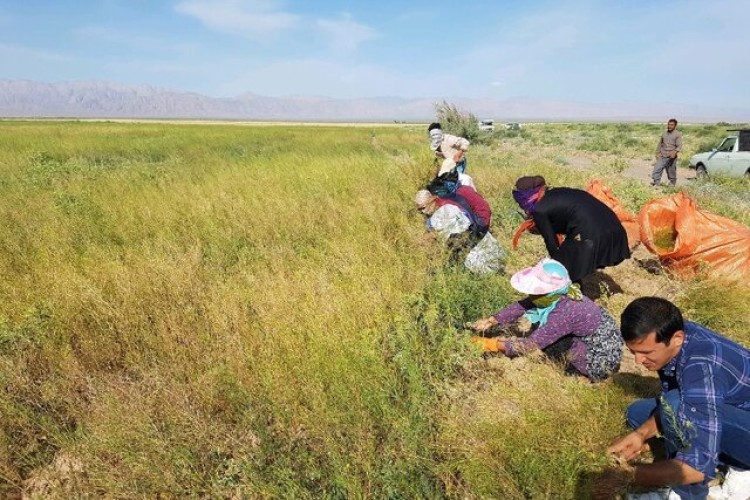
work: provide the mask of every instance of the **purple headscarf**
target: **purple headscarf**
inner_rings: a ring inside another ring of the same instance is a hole
[[[518,180],[512,194],[514,199],[529,217],[534,211],[536,203],[541,199],[546,185],[544,178],[540,176],[534,176],[532,177],[523,177]]]
[[[514,190],[512,194],[514,199],[527,215],[531,215],[534,211],[536,204],[540,198],[545,186],[538,186],[538,187],[521,190]]]

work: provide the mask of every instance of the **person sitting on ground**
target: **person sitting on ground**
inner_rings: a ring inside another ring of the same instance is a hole
[[[466,169],[466,159],[465,154],[470,144],[468,140],[464,138],[449,134],[445,134],[440,123],[435,122],[428,125],[428,132],[430,139],[430,146],[440,164],[435,174],[436,177],[456,167],[459,173],[464,173]]]
[[[416,195],[427,204],[434,202],[437,207],[448,205],[452,205],[460,207],[464,209],[471,223],[471,231],[479,238],[483,237],[487,232],[491,223],[492,211],[490,206],[486,199],[472,187],[463,184],[461,180],[462,174],[458,174],[459,181],[455,190],[440,196],[434,195],[428,190],[422,190]],[[422,191],[427,191],[430,195],[429,197]]]
[[[598,269],[616,265],[631,256],[626,231],[614,212],[604,204],[586,191],[567,187],[549,188],[541,175],[518,178],[512,194],[527,218],[533,220],[534,228],[543,238],[550,257],[562,263],[569,272],[573,282],[578,282]],[[558,240],[558,235],[565,235],[561,244]]]
[[[491,218],[491,210],[486,201],[474,190],[465,186],[458,188],[468,199],[461,194],[454,193],[446,197],[438,197],[426,189],[418,191],[415,197],[415,208],[427,217],[426,223],[428,230],[434,231],[445,239],[451,252],[451,261],[455,263],[463,259],[466,267],[475,272],[497,272],[502,270],[505,254],[497,241],[489,232],[489,225]],[[476,207],[478,214],[472,209],[472,205]]]
[[[518,291],[529,296],[508,306],[491,316],[468,325],[474,331],[486,333],[498,325],[508,326],[523,316],[531,322],[533,330],[529,337],[519,338],[487,337],[472,337],[472,341],[482,346],[485,352],[502,353],[510,357],[518,356],[530,351],[540,349],[553,357],[569,355],[571,365],[567,371],[580,374],[595,382],[605,379],[619,369],[623,348],[623,340],[612,316],[606,311],[582,294],[578,285],[572,283],[565,268],[560,262],[545,258],[532,267],[521,270],[511,277],[511,285]]]
[[[708,491],[707,482],[716,476],[716,467],[721,463],[730,467],[722,488],[723,498],[750,499],[750,350],[698,324],[683,320],[680,309],[667,300],[657,297],[641,297],[631,302],[621,314],[621,328],[626,346],[635,355],[635,360],[649,370],[657,372],[661,381],[662,391],[660,397],[635,401],[627,408],[627,423],[634,430],[609,446],[608,452],[626,460],[632,460],[640,454],[646,441],[658,436],[662,438],[667,452],[667,460],[635,465],[632,480],[634,484],[648,487],[671,486],[672,492],[682,498],[706,498]]]

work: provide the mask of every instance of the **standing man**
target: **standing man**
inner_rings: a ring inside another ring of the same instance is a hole
[[[647,487],[672,487],[670,498],[705,499],[708,492],[707,482],[715,476],[717,465],[722,464],[729,467],[722,489],[723,498],[750,499],[750,388],[750,350],[700,325],[683,320],[680,310],[669,301],[656,297],[642,297],[631,302],[621,314],[621,332],[626,345],[637,361],[649,370],[658,372],[663,390],[658,398],[634,401],[627,409],[627,422],[633,431],[611,444],[607,451],[628,461],[640,455],[645,441],[658,436],[663,438],[667,454],[667,460],[635,465],[632,483]]]
[[[682,148],[682,134],[676,130],[677,124],[677,120],[673,118],[667,122],[667,130],[662,134],[656,150],[656,159],[652,175],[652,185],[657,186],[661,185],[662,172],[666,169],[668,179],[672,186],[676,185],[677,180],[676,163],[677,157]]]
[[[444,133],[440,123],[435,122],[428,125],[428,132],[430,139],[430,146],[436,157],[441,163],[435,175],[436,177],[455,168],[460,173],[464,173],[466,168],[466,161],[465,154],[470,144],[468,140],[464,138]]]

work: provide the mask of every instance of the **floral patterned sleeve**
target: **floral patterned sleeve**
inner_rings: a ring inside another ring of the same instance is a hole
[[[526,308],[523,305],[521,301],[515,302],[497,312],[493,316],[497,321],[499,325],[507,325],[511,323],[519,318],[526,312]]]
[[[573,331],[573,312],[570,308],[566,308],[564,304],[559,304],[564,307],[558,307],[550,313],[547,323],[535,330],[532,334],[525,338],[513,339],[506,341],[506,355],[511,356],[516,356],[532,350],[545,348]]]

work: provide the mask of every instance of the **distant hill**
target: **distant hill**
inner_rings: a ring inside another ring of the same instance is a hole
[[[101,81],[82,81],[47,83],[24,80],[0,80],[0,117],[142,118],[189,119],[329,121],[428,121],[435,116],[435,104],[445,99],[440,97],[413,99],[393,97],[342,99],[314,96],[269,97],[248,93],[232,98],[216,98],[193,93],[141,85],[133,86]],[[750,109],[731,109],[699,108],[676,104],[621,103],[597,104],[517,98],[502,100],[454,98],[448,96],[446,100],[480,117],[504,121],[662,121],[675,115],[681,121],[714,122],[718,121],[737,122],[750,122]]]

